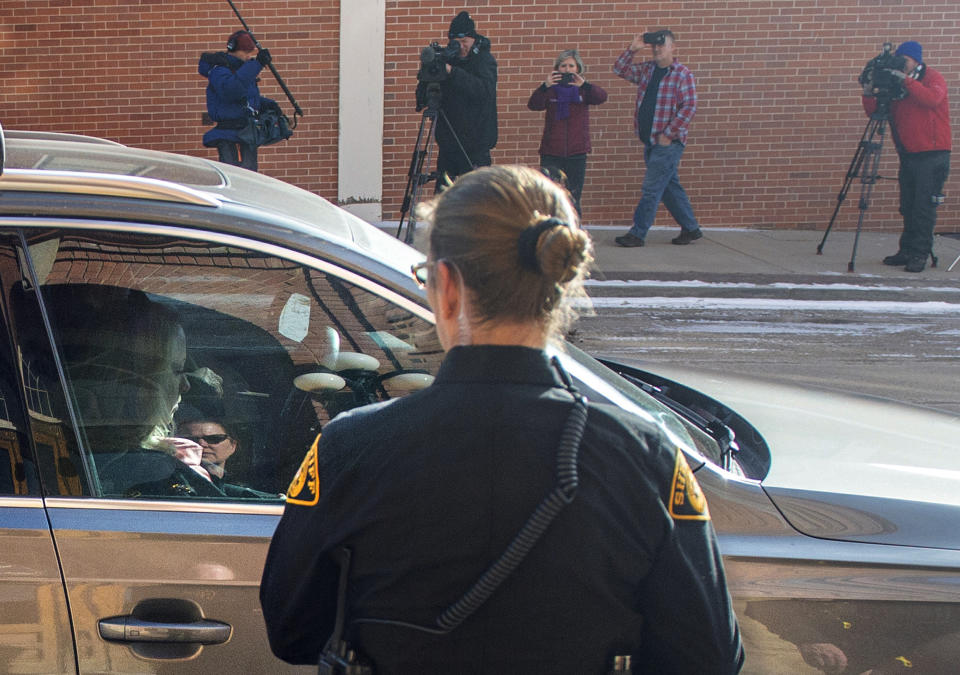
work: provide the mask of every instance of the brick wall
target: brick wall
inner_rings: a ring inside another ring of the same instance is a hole
[[[0,54],[3,60],[0,119],[5,128],[72,132],[104,137],[131,145],[216,159],[216,150],[202,147],[200,137],[209,127],[201,123],[206,80],[197,74],[198,58],[203,51],[223,51],[228,35],[242,27],[226,0],[5,0],[0,6]],[[260,171],[335,200],[337,195],[338,61],[339,0],[235,0],[235,4],[262,44],[276,55],[276,67],[307,116],[296,132],[296,141],[263,149],[260,154]],[[261,93],[280,101],[287,113],[293,111],[273,76],[265,69],[261,76]]]
[[[686,0],[665,4],[626,2],[556,3],[539,0],[477,0],[468,6],[481,33],[490,37],[499,66],[500,141],[494,152],[494,162],[536,163],[543,114],[526,110],[526,101],[562,48],[579,47],[588,68],[587,77],[609,91],[608,102],[592,111],[593,146],[583,198],[584,216],[588,223],[627,225],[638,195],[642,161],[630,118],[636,88],[611,74],[611,63],[638,30],[669,26],[678,34],[677,55],[697,77],[699,102],[680,176],[705,227],[825,228],[866,123],[860,107],[856,76],[884,41],[920,40],[928,62],[942,72],[952,87],[954,111],[960,101],[955,85],[960,81],[960,6],[952,0],[747,0],[726,3]],[[4,68],[1,121],[8,127],[89,133],[140,146],[215,158],[215,151],[200,147],[204,81],[196,74],[196,59],[201,51],[218,49],[239,24],[225,0],[212,2],[101,0],[12,0],[0,6],[0,39]],[[336,198],[338,27],[340,3],[330,0],[236,0],[246,20],[275,57],[275,64],[306,113],[292,142],[261,150],[261,171],[332,199]],[[465,6],[461,0],[387,0],[383,218],[396,220],[421,117],[412,104],[419,50],[433,40],[444,41],[449,20]],[[895,180],[878,182],[864,225],[870,229],[898,230]],[[960,231],[957,170],[947,185],[948,202],[940,212],[940,231]],[[840,213],[836,228],[855,227],[860,186],[857,181]],[[897,162],[891,138],[886,139],[880,175],[895,178]],[[265,72],[261,89],[290,108],[272,76]],[[672,223],[663,212],[657,224]]]

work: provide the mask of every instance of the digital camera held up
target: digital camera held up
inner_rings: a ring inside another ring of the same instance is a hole
[[[864,93],[868,92],[877,98],[879,103],[887,103],[905,98],[907,93],[903,83],[903,78],[895,75],[894,71],[903,72],[906,67],[906,59],[902,56],[898,56],[894,53],[892,44],[888,42],[883,44],[881,53],[869,61],[864,68],[858,80],[864,88]]]
[[[642,39],[645,44],[656,45],[663,45],[670,32],[666,30],[660,30],[658,31],[643,33]]]
[[[558,84],[565,85],[573,83],[574,78],[574,74],[571,72],[566,72],[561,74]]]

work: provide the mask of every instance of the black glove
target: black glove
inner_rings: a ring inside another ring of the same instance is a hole
[[[265,67],[272,62],[272,58],[268,49],[262,48],[257,53],[256,59],[261,65]]]

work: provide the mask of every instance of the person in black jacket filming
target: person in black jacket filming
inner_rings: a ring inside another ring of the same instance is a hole
[[[438,148],[436,190],[440,191],[449,181],[477,167],[488,166],[492,163],[490,150],[496,146],[498,133],[496,93],[497,79],[497,63],[490,51],[490,40],[476,32],[475,23],[466,11],[462,11],[452,20],[448,33],[450,47],[459,49],[443,66],[446,75],[439,84],[440,101],[439,106],[440,118],[436,123],[436,140]],[[420,79],[416,93],[418,111],[428,104],[428,83]]]
[[[289,490],[284,513],[272,539],[259,593],[271,646],[277,656],[292,663],[315,664],[337,618],[339,568],[333,557],[348,549],[352,558],[344,597],[345,641],[371,661],[376,673],[502,673],[602,674],[631,661],[634,673],[735,673],[742,666],[743,648],[705,498],[683,454],[656,423],[607,404],[588,403],[574,387],[554,352],[592,259],[592,245],[565,190],[531,167],[482,167],[463,176],[421,211],[430,224],[428,258],[410,270],[425,287],[445,356],[432,385],[406,396],[340,413],[315,440]],[[494,589],[484,597],[468,588]]]

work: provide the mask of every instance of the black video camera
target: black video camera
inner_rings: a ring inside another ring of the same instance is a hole
[[[882,52],[867,63],[858,80],[861,85],[870,85],[872,94],[877,97],[879,103],[884,103],[905,98],[907,94],[902,79],[893,75],[892,71],[904,71],[906,67],[906,57],[896,55],[893,51],[892,43],[883,43]]]
[[[570,72],[561,73],[561,75],[558,84],[564,85],[571,84],[574,79],[574,74]]]
[[[446,79],[448,74],[445,65],[454,63],[460,52],[460,43],[454,39],[450,39],[446,47],[442,47],[438,42],[433,42],[421,51],[420,59],[421,65],[416,78],[423,83],[440,82]]]
[[[648,32],[643,34],[642,39],[645,44],[656,45],[663,45],[670,32],[666,30],[660,30],[653,32]]]

